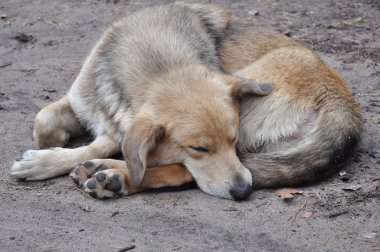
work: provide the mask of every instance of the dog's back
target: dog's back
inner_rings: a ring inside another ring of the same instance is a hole
[[[276,83],[275,91],[271,95],[254,99],[247,97],[242,103],[240,134],[239,142],[237,148],[242,162],[251,170],[255,187],[269,187],[297,185],[311,183],[326,177],[339,169],[352,153],[360,140],[362,125],[362,116],[358,105],[347,88],[342,78],[317,55],[308,48],[280,34],[255,27],[242,21],[237,21],[231,24],[229,35],[219,52],[224,71],[255,80]]]
[[[184,7],[176,5],[162,5],[141,10],[113,25],[109,32],[109,36],[111,40],[101,51],[105,54],[105,58],[114,59],[109,67],[113,69],[123,69],[126,71],[120,71],[115,77],[122,79],[123,83],[134,83],[125,87],[128,93],[128,88],[141,88],[137,85],[148,85],[142,77],[144,77],[149,80],[159,75],[163,75],[173,68],[186,64],[193,63],[204,65],[211,70],[219,70],[219,61],[217,57],[214,44],[210,35],[202,24],[198,16]]]

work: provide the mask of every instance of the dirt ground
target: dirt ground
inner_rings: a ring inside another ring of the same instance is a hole
[[[116,200],[98,201],[84,195],[67,176],[42,182],[22,183],[11,180],[8,175],[12,163],[24,150],[36,147],[32,139],[33,118],[41,108],[64,95],[70,86],[84,59],[103,30],[111,23],[139,8],[163,1],[149,1],[63,0],[59,1],[41,0],[2,0],[0,4],[0,183],[0,251],[117,251],[121,249],[137,251],[208,251],[212,250],[225,251],[380,251],[380,19],[380,2],[376,0],[321,0],[309,1],[299,0],[213,1],[229,8],[239,15],[249,17],[258,25],[277,30],[312,47],[345,78],[350,89],[361,106],[365,119],[364,136],[357,155],[350,160],[341,173],[322,183],[302,188],[303,194],[286,202],[276,197],[273,190],[263,190],[254,192],[248,201],[236,202],[220,199],[206,195],[196,188],[171,192],[150,192]]]

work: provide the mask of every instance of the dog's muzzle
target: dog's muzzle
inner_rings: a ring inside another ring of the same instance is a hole
[[[246,199],[252,192],[252,185],[244,183],[242,183],[233,187],[230,191],[230,193],[233,199],[237,201],[240,201]]]

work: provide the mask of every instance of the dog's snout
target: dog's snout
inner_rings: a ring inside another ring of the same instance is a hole
[[[250,184],[246,183],[241,183],[233,187],[230,191],[230,193],[234,200],[238,201],[246,199],[252,192],[252,187]]]

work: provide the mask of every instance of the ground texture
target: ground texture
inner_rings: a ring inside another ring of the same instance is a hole
[[[82,193],[67,176],[38,183],[20,183],[9,179],[9,170],[13,160],[24,150],[36,147],[32,139],[33,118],[41,108],[64,95],[70,86],[84,59],[103,30],[111,23],[139,8],[163,1],[108,1],[82,0],[40,1],[2,0],[0,4],[0,183],[0,251],[114,251],[132,249],[136,251],[192,251],[380,251],[380,153],[380,2],[376,0],[325,0],[305,1],[301,0],[211,1],[227,7],[239,15],[251,18],[257,25],[274,29],[306,44],[315,50],[343,76],[361,107],[365,118],[364,136],[357,155],[353,157],[341,173],[320,184],[302,188],[303,194],[289,201],[280,200],[271,189],[254,192],[248,201],[239,203],[211,197],[196,189],[171,192],[150,192],[116,200],[101,201],[93,200]]]

